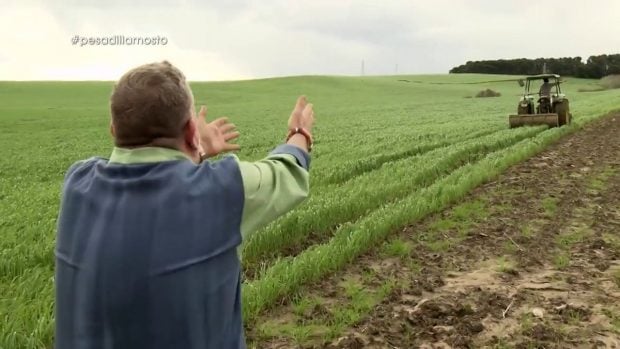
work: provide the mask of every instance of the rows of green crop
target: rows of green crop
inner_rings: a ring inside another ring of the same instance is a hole
[[[568,127],[556,128],[539,134],[533,138],[527,138],[513,145],[489,154],[477,163],[466,164],[446,176],[439,179],[429,186],[413,192],[403,199],[385,204],[351,224],[340,227],[328,242],[312,246],[293,258],[281,259],[265,271],[260,278],[244,284],[243,297],[243,305],[246,318],[251,321],[262,311],[278,300],[297,291],[302,286],[315,281],[351,262],[358,256],[377,244],[395,229],[439,210],[462,197],[470,190],[480,184],[498,175],[508,167],[533,155],[561,136],[578,128],[578,124]]]
[[[431,143],[424,143],[424,137],[416,136],[407,142],[403,141],[399,146],[405,150],[393,153],[383,153],[356,161],[337,163],[331,163],[332,167],[323,167],[326,171],[322,172],[321,168],[313,170],[313,175],[319,180],[313,181],[313,193],[321,185],[321,178],[328,182],[338,178],[342,181],[354,176],[358,173],[379,167],[384,162],[394,160],[417,153],[421,153],[435,148],[439,146],[443,146],[466,139],[471,139],[492,132],[493,128],[469,132],[469,128],[460,133],[458,127],[450,130],[446,130],[442,141]],[[10,243],[6,239],[13,240],[12,249],[0,249],[0,255],[6,262],[0,265],[0,279],[4,278],[8,279],[18,276],[28,267],[39,265],[41,261],[49,259],[50,253],[43,253],[30,247],[38,241],[25,241],[19,234],[7,236],[4,242],[5,245]],[[47,188],[44,193],[38,190],[39,196],[45,193],[46,210],[33,212],[31,217],[40,216],[42,220],[48,212],[48,208],[57,206],[57,188]],[[0,219],[0,228],[3,224],[18,223],[17,218],[5,217],[5,220]],[[40,231],[53,231],[53,225],[50,220],[41,222],[45,227]],[[31,177],[39,175],[40,171],[33,170],[25,172]],[[16,217],[20,211],[18,207],[8,213]],[[405,146],[410,143],[414,145],[409,150]],[[20,191],[30,190],[35,188],[21,188]],[[413,134],[419,134],[420,130],[416,130]],[[15,225],[12,230],[20,228]],[[15,202],[9,204],[15,206]],[[59,152],[64,153],[65,149]]]
[[[376,150],[371,147],[358,147],[357,152],[367,155],[357,155],[356,152],[349,153],[345,153],[350,160],[340,161],[338,165],[329,167],[326,165],[312,170],[316,177],[312,184],[314,188],[322,185],[340,183],[350,179],[356,176],[378,168],[385,163],[394,161],[420,154],[463,141],[484,136],[497,131],[496,127],[485,129],[456,129],[445,132],[442,136],[438,136],[430,140],[421,140],[422,137],[411,139],[405,141],[397,140],[384,149]],[[332,163],[324,160],[323,164],[330,164]],[[394,152],[393,149],[399,149]]]
[[[333,185],[321,188],[319,193],[311,198],[301,209],[287,215],[270,226],[264,231],[252,235],[244,246],[243,253],[244,265],[249,267],[283,255],[285,251],[298,251],[307,247],[309,235],[316,242],[320,242],[329,236],[332,229],[338,225],[351,221],[388,202],[399,199],[414,191],[431,184],[435,178],[445,175],[467,162],[476,161],[487,153],[510,145],[523,139],[531,137],[542,131],[544,127],[522,128],[518,130],[504,130],[485,136],[472,139],[443,148],[439,148],[424,154],[385,164],[379,169],[354,178],[343,185]]]
[[[496,124],[490,125],[487,123],[479,121],[470,123],[466,122],[462,123],[449,123],[438,128],[436,124],[412,125],[403,120],[400,127],[394,125],[370,131],[351,130],[345,131],[339,135],[337,140],[330,138],[324,139],[318,137],[317,142],[323,146],[317,148],[320,152],[322,158],[341,158],[342,148],[353,151],[360,155],[366,155],[357,150],[359,146],[366,147],[374,146],[375,151],[382,148],[389,149],[392,141],[397,140],[403,141],[416,139],[424,141],[444,137],[458,129],[462,131],[473,131],[482,129],[497,128],[504,128]],[[380,141],[372,144],[370,140]],[[436,120],[435,123],[441,122]]]
[[[19,277],[30,268],[42,265],[49,265],[53,267],[53,249],[41,244],[44,242],[53,241],[58,202],[58,195],[59,187],[46,187],[36,183],[32,185],[0,185],[0,196],[7,195],[2,201],[2,213],[0,213],[0,237],[1,235],[0,249],[0,282]],[[37,207],[27,206],[22,202],[15,200],[14,197],[25,198],[36,198]],[[28,220],[23,219],[24,215],[28,215]],[[33,230],[36,234],[27,234]],[[23,181],[28,176],[26,172]]]
[[[53,333],[54,298],[53,289],[53,265],[48,267],[43,266],[29,269],[28,273],[10,283],[0,283],[0,349],[35,348],[51,348]]]
[[[363,142],[375,136],[385,135],[388,142],[393,134],[397,137],[401,135],[414,134],[419,130],[433,133],[459,125],[476,124],[480,127],[505,127],[505,117],[492,116],[497,113],[497,101],[489,101],[456,99],[443,95],[451,103],[437,103],[445,99],[440,96],[433,96],[432,100],[427,100],[417,93],[396,103],[385,103],[385,97],[381,103],[367,99],[358,104],[335,104],[326,109],[317,109],[318,121],[315,130],[317,144],[315,158],[329,154],[341,154],[342,148],[358,141]],[[274,133],[274,128],[259,119],[254,118],[239,122],[244,153],[253,159],[263,157],[265,151],[284,138],[284,134]],[[273,111],[268,114],[286,115],[288,111],[284,109],[279,111]],[[324,103],[317,99],[316,104],[317,108]],[[251,143],[246,139],[246,135],[252,136]],[[237,118],[232,115],[231,120],[238,122]],[[383,143],[374,143],[380,147]]]
[[[462,123],[455,123],[449,119],[446,123],[442,123],[437,117],[427,122],[421,123],[417,122],[413,124],[403,116],[401,123],[403,127],[377,125],[376,123],[370,123],[357,127],[348,126],[339,130],[337,137],[330,137],[325,135],[322,130],[316,130],[315,151],[313,155],[314,160],[322,159],[316,163],[320,167],[331,167],[331,161],[341,161],[344,153],[347,158],[357,158],[392,150],[402,145],[411,144],[416,141],[426,141],[445,137],[450,134],[473,132],[480,130],[496,130],[504,127],[504,125],[492,124],[479,120]],[[264,151],[284,138],[274,138],[272,134],[269,138],[262,139],[256,144],[257,138],[254,134],[252,144],[243,146],[244,152],[252,158],[259,158],[265,155]],[[313,170],[318,169],[314,166]]]

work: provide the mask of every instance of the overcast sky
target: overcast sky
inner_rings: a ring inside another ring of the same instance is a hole
[[[43,1],[0,0],[0,80],[115,80],[127,69],[143,63],[167,59],[182,69],[190,80],[228,80],[293,75],[359,75],[363,59],[366,74],[392,74],[445,73],[452,67],[471,60],[528,57],[588,56],[593,54],[620,53],[620,0],[583,1],[561,0],[528,1],[470,0],[378,0],[374,1],[352,0],[188,0],[175,2],[159,0],[135,1],[112,0],[94,1],[53,0]],[[120,35],[127,37],[166,37],[166,45],[115,45],[99,46],[71,44],[76,35],[93,38]]]

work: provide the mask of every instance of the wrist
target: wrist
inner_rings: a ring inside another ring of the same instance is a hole
[[[218,155],[218,153],[213,151],[213,150],[208,147],[203,145],[202,147],[202,151],[199,151],[199,154],[202,160],[213,157]]]
[[[298,124],[296,125],[289,125],[288,127],[288,131],[293,131],[296,129],[303,129],[307,131],[308,133],[312,133],[312,126],[306,126],[302,124]]]
[[[293,143],[297,145],[303,144],[305,140],[306,148],[308,152],[312,152],[313,142],[313,138],[311,134],[307,129],[303,128],[295,127],[297,128],[290,129],[288,133],[285,141],[288,143]]]
[[[199,162],[202,162],[206,160],[211,157],[208,153],[204,152],[199,152]]]

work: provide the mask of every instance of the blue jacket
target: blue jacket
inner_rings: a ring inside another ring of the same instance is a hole
[[[154,149],[130,150],[116,149],[110,160],[94,158],[74,164],[67,173],[64,184],[56,248],[56,331],[55,344],[57,349],[162,349],[166,348],[201,349],[232,349],[245,348],[241,306],[241,271],[237,248],[248,233],[242,230],[254,230],[298,204],[307,194],[308,155],[295,146],[281,146],[262,163],[242,163],[235,157],[227,157],[219,161],[197,165],[172,150]],[[274,201],[269,215],[254,208],[266,203],[269,210],[269,201]],[[275,201],[286,201],[285,208],[275,209]],[[243,228],[243,221],[252,222],[251,227]],[[298,194],[290,199],[291,189]]]

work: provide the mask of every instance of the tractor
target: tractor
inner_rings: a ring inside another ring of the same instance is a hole
[[[517,109],[517,115],[509,115],[509,124],[510,128],[535,125],[547,125],[550,127],[557,127],[570,124],[572,116],[569,109],[569,101],[561,91],[560,84],[563,82],[557,74],[542,74],[526,77],[525,79],[519,80],[519,84],[524,88],[524,93],[519,102]],[[537,92],[531,92],[532,83],[538,81],[544,81],[547,92],[542,88]]]

